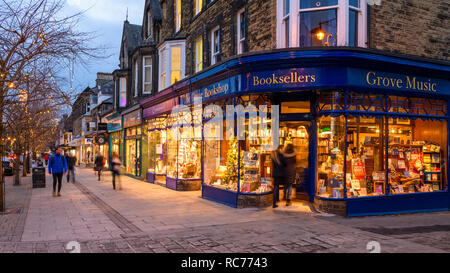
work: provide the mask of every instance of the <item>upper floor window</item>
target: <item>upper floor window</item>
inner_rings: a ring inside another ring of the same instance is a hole
[[[143,94],[146,94],[151,93],[152,87],[152,59],[153,58],[144,56],[143,59]]]
[[[200,36],[196,38],[194,42],[195,52],[195,72],[198,72],[202,70],[203,68],[203,44],[202,37],[200,34]]]
[[[159,49],[160,61],[159,65],[160,69],[159,68],[160,73],[159,90],[163,90],[174,83],[184,78],[185,72],[185,41],[171,41],[163,44]]]
[[[134,73],[135,77],[134,82],[134,97],[137,97],[138,95],[138,79],[139,71],[138,62],[136,58],[135,60],[135,69]]]
[[[201,12],[203,4],[203,0],[194,0],[194,16]]]
[[[178,32],[181,28],[181,0],[174,0],[174,11],[175,17],[174,15],[175,23],[175,32]]]
[[[366,47],[367,35],[367,0],[277,0],[277,48],[289,47],[334,46],[353,46]],[[298,14],[295,16],[290,16],[293,14]]]
[[[220,30],[219,26],[218,26],[211,30],[211,65],[213,65],[219,61],[218,58],[219,58],[220,50]]]
[[[119,106],[122,107],[126,107],[127,102],[126,97],[126,93],[127,79],[125,77],[121,77],[123,78],[120,78],[120,93]]]
[[[244,45],[246,37],[246,25],[245,14],[245,10],[244,8],[240,10],[239,10],[237,14],[237,54],[240,54],[244,53],[245,49],[244,50]]]

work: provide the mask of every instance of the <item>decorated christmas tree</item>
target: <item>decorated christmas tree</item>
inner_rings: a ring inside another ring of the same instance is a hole
[[[238,140],[234,139],[229,141],[229,146],[227,158],[226,167],[227,167],[225,172],[223,181],[227,184],[233,183],[237,183],[238,179]],[[243,170],[243,159],[241,155],[240,165],[241,177],[242,177],[244,173]]]

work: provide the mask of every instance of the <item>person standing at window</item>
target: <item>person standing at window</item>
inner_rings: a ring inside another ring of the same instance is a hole
[[[286,201],[286,206],[289,206],[291,203],[290,198],[292,190],[292,187],[295,181],[296,171],[295,167],[296,165],[296,151],[295,153],[293,144],[287,144],[283,152],[283,156],[285,167],[285,178],[284,197]]]
[[[279,186],[280,184],[284,184],[284,166],[285,168],[282,152],[282,145],[279,145],[277,149],[273,151],[272,150],[271,156],[273,168],[272,174],[273,178],[273,208],[274,208],[278,207],[277,203],[279,200]]]

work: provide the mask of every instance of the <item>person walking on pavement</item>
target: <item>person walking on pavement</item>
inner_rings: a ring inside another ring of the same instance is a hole
[[[284,197],[286,201],[286,206],[289,206],[291,203],[290,198],[292,190],[292,187],[295,181],[296,171],[296,151],[295,153],[293,144],[287,144],[284,149],[283,153],[282,153],[284,161],[285,167],[285,178]]]
[[[70,153],[67,158],[68,171],[67,176],[67,183],[69,183],[70,179],[71,176],[72,178],[72,182],[75,183],[75,171],[76,157],[71,153]]]
[[[50,155],[46,154],[44,156],[45,161],[45,165],[48,166],[49,156]]]
[[[121,188],[120,170],[122,164],[119,157],[117,153],[114,153],[112,157],[111,165],[112,167],[111,172],[112,170],[112,178],[113,188],[115,191],[116,187],[116,177],[118,178],[119,182],[119,191],[122,187]]]
[[[94,164],[95,165],[94,170],[98,172],[98,181],[100,181],[102,172],[105,162],[104,163],[104,158],[99,151],[98,151],[95,159]]]
[[[49,174],[53,174],[53,196],[61,196],[60,191],[61,191],[62,181],[63,174],[67,172],[67,163],[66,159],[62,154],[62,149],[58,148],[55,153],[49,160],[48,169]],[[56,194],[56,184],[58,184],[58,191]]]
[[[272,178],[273,176],[273,208],[274,208],[278,207],[277,203],[279,200],[279,186],[284,183],[284,167],[285,169],[284,161],[282,153],[282,145],[279,145],[277,149],[271,152],[271,156],[273,167]]]

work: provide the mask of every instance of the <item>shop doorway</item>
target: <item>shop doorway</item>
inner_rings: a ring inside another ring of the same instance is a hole
[[[140,140],[138,139],[129,139],[131,140],[126,140],[127,145],[126,150],[127,150],[126,159],[126,170],[128,174],[135,176],[140,176]]]
[[[310,153],[310,133],[311,121],[280,121],[280,143],[284,148],[288,144],[292,144],[296,153],[296,176],[294,186],[293,184],[291,199],[305,200],[309,201],[309,197],[308,193],[309,183]],[[280,201],[282,198],[284,189],[280,189]]]

